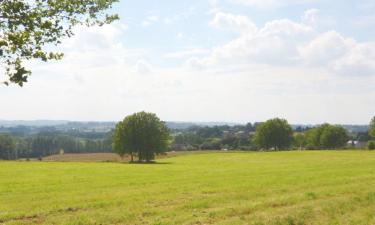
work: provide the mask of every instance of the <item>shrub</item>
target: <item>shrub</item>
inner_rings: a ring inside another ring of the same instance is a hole
[[[369,141],[368,144],[368,149],[371,150],[375,150],[375,141]]]

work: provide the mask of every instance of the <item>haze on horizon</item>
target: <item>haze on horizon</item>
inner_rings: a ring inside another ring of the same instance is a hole
[[[302,1],[286,0],[185,0],[137,1],[124,0],[114,6],[114,11],[120,15],[121,21],[102,27],[78,28],[74,38],[64,41],[60,48],[65,54],[63,61],[48,63],[30,62],[33,74],[24,88],[0,86],[0,119],[11,120],[36,120],[117,121],[132,113],[143,110],[153,112],[165,121],[220,121],[240,123],[262,121],[275,117],[283,117],[293,124],[316,124],[326,122],[341,124],[367,124],[374,115],[375,107],[375,2],[371,0],[335,0],[331,1],[311,0]]]

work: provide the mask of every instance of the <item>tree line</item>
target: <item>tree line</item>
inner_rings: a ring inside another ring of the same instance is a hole
[[[25,137],[20,137],[8,134],[0,134],[0,159],[11,160],[21,158],[41,158],[50,155],[65,153],[83,153],[106,152],[112,152],[112,142],[110,137],[102,139],[89,139],[73,137],[66,134],[46,133],[40,133],[38,134]]]
[[[307,150],[321,150],[351,148],[348,144],[348,140],[354,138],[368,141],[368,149],[375,149],[375,117],[371,120],[369,131],[364,134],[349,134],[345,128],[338,125],[324,124],[314,127],[298,127],[293,129],[286,119],[275,118],[262,123],[231,126],[200,127],[194,126],[187,129],[179,129],[171,130],[167,128],[166,123],[162,121],[153,113],[139,112],[124,118],[111,132],[98,134],[81,134],[76,131],[68,133],[62,133],[51,131],[26,136],[20,131],[16,137],[8,134],[0,134],[0,159],[10,159],[38,157],[42,157],[63,152],[68,153],[115,152],[121,156],[130,155],[131,161],[135,159],[148,162],[154,159],[155,155],[170,150],[251,150],[255,151],[264,150],[290,150],[294,149]]]
[[[230,146],[237,147],[242,144],[254,147],[254,150],[269,150],[312,149],[320,149],[324,150],[333,149],[341,149],[345,147],[349,138],[348,133],[344,127],[337,125],[323,124],[319,126],[311,128],[301,128],[294,130],[287,120],[278,118],[271,119],[263,123],[259,123],[254,125],[250,124],[243,126],[225,126],[205,127],[201,128],[193,127],[186,132],[177,134],[173,138],[169,138],[169,131],[164,123],[155,114],[142,112],[125,117],[125,119],[117,124],[113,137],[113,147],[115,152],[122,156],[129,153],[132,162],[137,156],[138,161],[144,161],[148,162],[154,159],[155,154],[161,153],[168,150],[168,142],[172,140],[172,146],[187,145],[193,148],[210,149],[218,150],[225,146]],[[375,139],[375,116],[370,125],[369,135]],[[370,150],[374,142],[370,141],[369,145]]]
[[[216,150],[220,149],[231,150],[276,150],[299,149],[315,150],[324,149],[341,149],[346,147],[351,148],[354,146],[347,146],[348,141],[352,140],[356,142],[368,142],[368,148],[375,144],[370,140],[375,138],[375,119],[372,120],[369,132],[361,132],[349,133],[343,126],[337,125],[332,125],[327,123],[313,127],[297,127],[293,128],[286,120],[277,118],[266,121],[263,123],[259,123],[234,126],[195,127],[185,130],[180,130],[172,133],[173,139],[171,147],[174,150]]]

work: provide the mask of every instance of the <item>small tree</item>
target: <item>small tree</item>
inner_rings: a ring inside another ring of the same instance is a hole
[[[288,123],[287,120],[283,119],[276,118],[267,121],[257,126],[255,134],[253,138],[254,143],[260,148],[269,149],[273,148],[276,150],[282,149],[289,148],[292,143],[293,139],[293,132],[291,127]]]
[[[367,146],[369,150],[375,150],[375,141],[369,141],[368,144],[368,146]]]
[[[145,161],[149,162],[155,158],[155,154],[161,153],[166,151],[168,146],[169,132],[164,122],[163,122],[153,113],[140,112],[126,117],[123,121],[117,124],[113,136],[113,150],[122,157],[126,154],[130,154],[132,163],[134,160],[134,155],[137,154],[139,161]]]

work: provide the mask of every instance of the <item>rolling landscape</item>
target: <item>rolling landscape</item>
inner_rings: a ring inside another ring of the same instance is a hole
[[[270,225],[375,225],[375,0],[305,0],[157,0],[91,0],[73,1],[51,0],[0,0],[0,225]]]
[[[203,152],[194,154],[187,154],[159,160],[157,164],[89,163],[66,162],[62,163],[40,162],[21,163],[17,162],[2,162],[0,176],[1,209],[0,222],[6,224],[371,224],[375,223],[375,195],[373,187],[375,180],[375,154],[367,151],[310,151],[312,152],[236,153]]]

